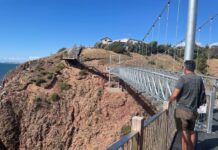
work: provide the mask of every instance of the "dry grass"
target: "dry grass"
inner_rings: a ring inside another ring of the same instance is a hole
[[[83,53],[82,51],[81,57],[86,60],[87,59],[91,59],[89,60],[96,59],[104,59],[108,58],[111,53],[111,52],[101,49],[88,48],[88,49],[83,50]]]
[[[208,60],[208,66],[209,64],[208,72],[210,75],[218,77],[218,59],[212,59]]]
[[[131,56],[123,55],[121,54],[117,54],[113,52],[102,49],[88,48],[83,51],[81,57],[82,55],[82,60],[88,61],[95,60],[98,65],[108,65],[109,63],[109,59],[110,55],[112,55],[112,59],[111,64],[113,65],[117,65],[119,61],[119,55],[120,55],[121,64],[129,66],[136,66],[149,67],[153,68],[155,67],[161,69],[167,70],[182,71],[182,66],[183,60],[176,60],[171,56],[163,54],[159,54],[150,56],[143,56],[139,54],[135,53],[131,53]],[[218,59],[212,59],[208,61],[209,65],[208,73],[213,76],[218,76]]]
[[[119,62],[119,57],[120,55],[120,60],[123,61],[130,59],[130,56],[125,55],[121,54],[118,54],[111,51],[109,51],[102,49],[89,48],[84,50],[83,51],[81,55],[82,60],[85,61],[99,60],[99,63],[102,64],[109,64],[110,57],[111,55],[111,64],[118,64]]]

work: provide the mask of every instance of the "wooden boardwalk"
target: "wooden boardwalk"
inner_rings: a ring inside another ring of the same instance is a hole
[[[212,131],[214,131],[210,134],[204,133],[200,133],[202,132],[197,133],[198,138],[197,143],[197,148],[195,149],[200,150],[218,150],[218,109],[215,109],[214,112],[213,124]],[[177,134],[171,150],[181,150],[181,135],[179,134]]]
[[[73,49],[69,49],[68,57],[64,57],[63,60],[68,60],[66,61],[74,60],[78,60],[80,56],[80,55],[82,52],[83,48],[81,47],[79,48]]]

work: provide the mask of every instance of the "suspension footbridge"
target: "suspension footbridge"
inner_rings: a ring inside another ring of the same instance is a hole
[[[116,150],[121,149],[130,150],[134,149],[139,150],[160,150],[171,149],[176,150],[181,148],[180,135],[176,134],[176,130],[174,120],[174,109],[177,105],[174,103],[169,109],[168,111],[164,110],[158,112],[158,113],[146,120],[142,117],[133,116],[132,121],[131,132],[116,142],[112,145],[108,147],[108,150]],[[133,88],[144,95],[152,97],[154,102],[162,103],[168,99],[171,94],[178,79],[183,73],[175,72],[175,62],[172,62],[172,71],[160,69],[156,66],[153,68],[141,67],[131,67],[120,64],[109,67],[109,73],[117,77],[125,82]],[[203,79],[206,89],[207,101],[206,108],[206,112],[200,113],[195,125],[195,129],[198,133],[198,142],[197,149],[218,149],[218,144],[215,142],[218,138],[218,131],[217,127],[218,121],[218,109],[213,107],[216,100],[218,85],[218,78],[199,74]],[[196,33],[199,41],[199,36],[204,28],[209,28],[209,42],[211,42],[212,30],[212,24],[218,15],[214,15],[208,19],[200,26],[196,29],[197,9],[197,0],[189,0],[189,8],[187,34],[186,37],[186,50],[184,56],[184,60],[194,60],[194,48],[196,44],[195,39]],[[150,36],[153,41],[155,29],[157,29],[157,40],[159,40],[160,34],[161,21],[165,17],[166,20],[164,37],[166,42],[168,38],[168,32],[170,8],[173,0],[168,0],[166,4],[145,35],[142,41],[147,43]],[[178,40],[179,22],[181,0],[177,0],[176,30],[175,39]],[[144,54],[148,55],[156,55],[158,52],[156,49],[156,54],[151,50],[149,54],[147,45],[146,47],[140,51],[146,51]],[[172,57],[176,60],[176,55],[174,51]],[[197,47],[197,57],[198,59],[199,51]],[[185,40],[182,40],[178,43],[184,42]],[[201,64],[197,62],[197,66]],[[166,50],[165,54],[169,53]],[[209,54],[206,58],[209,59]],[[155,64],[158,64],[157,60]]]
[[[132,120],[131,132],[110,146],[108,146],[108,150],[150,150],[164,150],[169,149],[176,150],[181,148],[180,136],[176,130],[174,120],[174,110],[176,105],[175,103],[167,110],[161,110],[146,120],[142,117],[134,116]],[[119,56],[119,62],[117,65],[113,65],[108,68],[109,76],[109,82],[112,75],[120,79],[137,91],[141,93],[146,97],[152,97],[152,103],[157,103],[161,104],[166,101],[171,94],[178,79],[183,73],[176,72],[175,67],[176,58],[178,52],[173,51],[171,55],[174,59],[171,65],[173,69],[169,70],[158,69],[158,59],[155,59],[155,65],[152,69],[142,65],[133,67],[122,65],[121,61]],[[218,149],[218,145],[216,141],[218,138],[218,108],[214,109],[214,105],[217,96],[218,82],[218,78],[199,74],[203,79],[206,89],[207,101],[206,108],[206,112],[200,113],[195,125],[195,129],[198,133],[198,142],[197,149],[201,150],[214,149]],[[203,24],[196,28],[197,8],[197,0],[189,0],[189,6],[188,23],[186,41],[186,48],[185,53],[180,55],[184,56],[184,60],[192,60],[197,58],[197,66],[201,65],[203,64],[198,63],[198,57],[202,53],[197,46],[196,52],[193,50],[196,44],[195,40],[195,36],[197,33],[197,39],[200,40],[200,34],[205,28],[209,28],[209,43],[211,42],[212,32],[212,25],[218,16],[217,14],[210,17]],[[148,43],[149,39],[153,42],[155,30],[157,34],[157,42],[161,35],[161,23],[165,17],[164,33],[163,33],[165,41],[168,45],[167,39],[168,40],[170,8],[172,7],[172,1],[177,1],[177,12],[175,24],[175,39],[178,40],[180,15],[182,0],[167,0],[166,4],[149,29],[143,38],[144,43]],[[149,49],[148,44],[145,44],[145,47],[141,47],[139,51],[147,56],[153,56],[157,57],[158,51],[155,49],[150,48],[150,52]],[[77,49],[70,57],[64,58],[65,60],[78,59],[82,49]],[[169,49],[164,53],[170,55],[170,49]],[[182,40],[178,43],[184,42],[185,40]],[[209,53],[206,57],[209,59]]]

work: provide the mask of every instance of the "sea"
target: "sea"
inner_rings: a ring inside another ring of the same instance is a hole
[[[3,63],[0,63],[0,87],[2,82],[2,81],[4,77],[10,70],[15,69],[18,64]]]

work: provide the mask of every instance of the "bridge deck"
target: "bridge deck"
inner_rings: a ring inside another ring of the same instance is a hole
[[[212,126],[213,133],[209,134],[205,133],[197,133],[198,137],[197,146],[197,150],[218,150],[218,109],[217,109],[215,110],[214,111],[214,115],[213,124],[213,128]],[[174,142],[172,148],[172,150],[181,150],[181,135],[179,134],[177,134]]]

